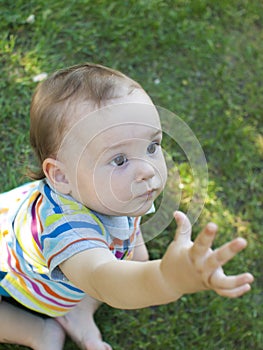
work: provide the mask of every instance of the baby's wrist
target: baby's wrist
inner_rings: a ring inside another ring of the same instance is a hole
[[[170,301],[174,301],[182,297],[185,293],[177,287],[179,286],[173,282],[172,284],[169,279],[170,278],[167,278],[162,270],[161,261],[160,263],[160,268],[159,266],[160,272],[160,286],[162,286],[163,292],[167,297]]]

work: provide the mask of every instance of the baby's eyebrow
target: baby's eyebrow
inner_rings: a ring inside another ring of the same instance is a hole
[[[102,150],[102,154],[103,153],[110,151],[113,151],[117,149],[122,146],[126,146],[133,140],[153,140],[157,138],[162,136],[162,130],[160,129],[156,129],[158,130],[151,134],[150,135],[150,136],[143,138],[144,137],[138,138],[136,138],[136,137],[125,140],[115,143],[111,145],[109,144],[105,146]]]
[[[159,129],[154,133],[152,134],[151,138],[153,139],[157,137],[162,136],[162,131],[163,130]]]

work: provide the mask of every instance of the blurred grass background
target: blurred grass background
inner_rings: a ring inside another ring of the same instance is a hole
[[[1,87],[0,140],[0,187],[2,192],[26,181],[23,172],[32,160],[28,137],[30,100],[36,84],[32,77],[44,72],[50,73],[59,68],[86,61],[100,63],[122,71],[141,83],[156,104],[176,113],[190,126],[204,149],[209,169],[209,188],[205,208],[193,229],[196,234],[205,222],[213,220],[220,226],[216,245],[241,234],[249,241],[249,247],[225,267],[228,273],[236,273],[248,270],[254,274],[256,279],[251,292],[239,299],[231,300],[222,298],[210,292],[187,296],[174,304],[133,311],[115,310],[103,305],[95,317],[106,339],[115,349],[148,350],[155,349],[196,350],[263,349],[262,238],[262,186],[263,124],[262,108],[263,78],[263,2],[256,0],[209,1],[205,0],[112,0],[68,0],[0,0],[0,49]],[[168,139],[165,143],[169,153],[177,164],[184,185],[181,209],[186,210],[191,195],[192,178],[187,159]],[[174,233],[173,223],[159,236],[147,244],[152,258],[160,258]],[[17,349],[24,348],[15,345],[0,344],[0,349]],[[66,350],[77,349],[69,339],[65,345]]]

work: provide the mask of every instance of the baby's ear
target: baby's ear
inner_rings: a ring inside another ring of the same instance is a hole
[[[59,161],[52,158],[46,158],[43,163],[42,166],[46,177],[49,181],[53,188],[57,191],[63,194],[69,194],[70,192],[70,185],[65,172],[63,164]]]

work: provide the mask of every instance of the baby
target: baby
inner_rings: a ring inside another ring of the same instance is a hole
[[[38,350],[62,350],[66,332],[84,350],[108,350],[112,347],[103,340],[93,318],[94,313],[102,302],[117,308],[132,309],[174,302],[185,294],[208,290],[213,290],[220,295],[228,297],[238,297],[249,291],[254,277],[249,273],[233,276],[225,276],[222,266],[246,246],[246,241],[239,237],[215,250],[211,248],[217,229],[215,224],[209,223],[197,237],[195,241],[191,242],[191,225],[189,219],[180,211],[174,213],[177,229],[174,240],[168,247],[162,259],[150,261],[140,228],[140,217],[151,209],[154,201],[164,189],[167,175],[166,166],[161,146],[162,134],[159,116],[150,98],[138,83],[117,71],[96,64],[82,64],[56,72],[39,85],[33,97],[30,114],[31,119],[30,140],[39,162],[40,169],[32,174],[34,181],[0,195],[0,294],[5,297],[0,304],[0,342],[16,343]],[[26,308],[19,308],[8,302],[11,297]]]

